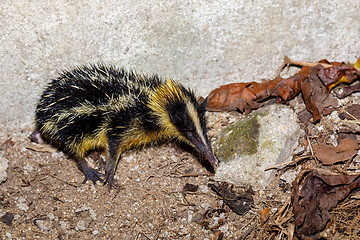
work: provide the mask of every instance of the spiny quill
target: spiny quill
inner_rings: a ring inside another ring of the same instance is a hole
[[[194,147],[211,163],[215,163],[215,159],[208,139],[205,115],[206,99],[202,102],[198,101],[191,90],[170,79],[161,79],[156,75],[149,77],[110,66],[100,65],[88,65],[79,67],[71,71],[65,71],[47,86],[37,106],[36,113],[36,128],[30,138],[38,142],[48,142],[73,158],[85,176],[84,184],[89,179],[95,184],[97,180],[106,182],[110,190],[114,183],[114,174],[122,153],[131,148],[157,143],[162,140],[176,138]],[[106,155],[105,175],[100,173],[89,166],[85,158],[89,152],[94,151],[105,151]]]

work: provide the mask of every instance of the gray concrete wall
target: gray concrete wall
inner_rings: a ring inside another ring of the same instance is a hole
[[[35,0],[0,0],[0,123],[7,125],[17,122],[31,122],[36,103],[45,84],[62,69],[89,62],[104,62],[137,69],[146,73],[157,73],[162,76],[170,77],[196,89],[198,93],[204,96],[214,88],[226,83],[258,80],[262,78],[273,78],[285,54],[295,59],[311,61],[323,58],[334,60],[354,62],[360,55],[360,2],[351,0],[336,1],[274,0],[201,0],[197,1],[185,0],[162,1],[158,0],[117,0],[59,0],[55,1]]]

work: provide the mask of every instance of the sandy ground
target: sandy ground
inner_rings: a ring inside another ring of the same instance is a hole
[[[89,181],[85,184],[81,184],[84,178],[73,161],[60,152],[34,151],[26,147],[37,146],[27,138],[34,126],[30,123],[1,130],[0,141],[0,156],[9,159],[8,180],[0,185],[0,214],[11,213],[14,217],[11,227],[0,221],[0,239],[241,239],[245,236],[249,239],[268,239],[271,234],[271,225],[265,223],[261,225],[258,211],[268,207],[272,218],[284,207],[288,205],[292,187],[277,176],[267,189],[260,191],[253,191],[254,203],[250,211],[243,215],[236,214],[225,205],[223,200],[208,187],[208,183],[213,182],[211,171],[188,151],[180,148],[173,143],[168,143],[139,150],[131,150],[124,154],[117,170],[115,178],[120,188],[110,191],[100,183],[95,186]],[[209,113],[210,138],[213,143],[221,129],[242,117],[240,113]],[[198,190],[194,192],[183,192],[186,183],[198,186]],[[287,235],[280,231],[272,237],[278,239],[286,239]],[[314,159],[301,164],[315,166],[320,166]],[[249,186],[235,186],[234,191],[247,190]],[[286,213],[291,223],[291,208],[287,207]],[[200,218],[205,216],[205,221],[199,221]],[[294,169],[290,169],[288,173],[292,174]]]

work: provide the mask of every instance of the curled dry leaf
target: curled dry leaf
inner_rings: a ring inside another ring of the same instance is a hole
[[[341,66],[335,66],[337,65],[327,68],[323,68],[319,70],[318,75],[321,80],[330,92],[336,85],[337,85],[341,83],[351,83],[355,81],[360,75],[359,71],[355,70],[357,69],[353,67]]]
[[[271,95],[271,96],[276,97],[278,98],[277,102],[282,103],[280,102],[285,102],[294,98],[301,92],[301,87],[304,81],[308,78],[308,73],[309,75],[310,68],[305,66],[306,67],[302,67],[300,71],[292,77],[283,80],[278,83]]]
[[[348,175],[328,174],[311,171],[306,177],[302,185],[301,190],[299,190],[299,185],[300,179],[293,180],[292,202],[295,221],[295,230],[302,238],[311,237],[323,230],[330,218],[329,211],[348,195],[351,191],[360,187],[360,175]]]
[[[12,139],[8,139],[1,144],[0,145],[0,151],[15,145],[15,143]]]
[[[260,223],[263,224],[268,220],[270,216],[270,212],[269,208],[266,208],[262,210],[258,210],[258,212],[260,216]]]
[[[218,231],[215,231],[213,238],[213,240],[222,240],[224,235],[225,234],[220,231],[221,230],[216,230]]]
[[[283,66],[290,65],[299,65],[303,66],[299,72],[293,76],[286,79],[278,78],[272,80],[264,81],[260,83],[255,82],[245,83],[234,83],[221,86],[210,93],[208,97],[207,111],[230,111],[237,110],[241,112],[248,113],[263,106],[265,102],[275,97],[278,103],[282,103],[292,99],[302,92],[305,102],[307,110],[313,115],[313,122],[317,122],[324,115],[328,115],[334,110],[337,105],[337,99],[333,97],[329,96],[329,91],[339,84],[344,83],[350,84],[359,79],[360,75],[359,69],[360,59],[353,66],[349,66],[343,63],[336,62],[330,63],[326,60],[322,60],[318,63],[310,63],[293,61],[285,57],[286,62]],[[345,88],[341,96],[346,96],[355,91],[360,91],[360,85],[355,85],[350,88]],[[307,113],[302,119],[308,120]]]
[[[338,162],[342,162],[350,159],[356,155],[358,151],[359,147],[358,141],[351,138],[346,138],[341,140],[340,144],[336,146],[333,146],[321,143],[313,146],[315,155],[318,159],[320,161],[325,165],[330,165]]]
[[[4,223],[9,226],[12,226],[12,222],[14,218],[14,214],[7,212],[0,218],[0,221]]]
[[[256,109],[262,106],[262,104],[256,101],[258,97],[265,98],[265,96],[262,96],[255,90],[260,89],[264,95],[266,92],[260,83],[252,82],[250,83],[237,83],[220,86],[220,87],[214,90],[209,94],[208,98],[207,111],[230,111],[237,110],[248,113],[253,109]]]
[[[302,92],[305,104],[308,111],[312,114],[313,118],[313,122],[319,121],[324,110],[330,109],[330,108],[334,109],[337,105],[337,99],[329,95],[329,92],[321,81],[317,74],[318,71],[324,68],[320,65],[310,69],[308,78],[303,82],[302,87]]]
[[[359,92],[360,90],[360,81],[359,83],[355,83],[349,86],[345,87],[343,87],[340,91],[336,93],[336,96],[340,99],[342,99],[350,95],[354,92]]]
[[[269,98],[274,92],[277,87],[278,89],[275,95],[280,97],[282,99],[287,99],[291,94],[291,90],[287,87],[294,84],[287,82],[278,87],[278,84],[284,80],[280,77],[270,81],[265,81],[261,83],[254,82],[246,83],[235,83],[221,86],[210,93],[208,97],[208,104],[206,109],[209,111],[229,111],[238,110],[245,113],[248,113],[263,106],[263,101]]]
[[[184,186],[182,191],[185,192],[196,192],[198,190],[199,186],[197,185],[186,183]]]
[[[244,214],[245,213],[250,210],[250,208],[254,201],[252,196],[250,193],[244,192],[235,193],[231,188],[229,184],[225,182],[223,182],[219,184],[218,183],[214,184],[209,183],[208,186],[220,196],[221,196],[225,203],[236,213],[240,215]]]
[[[358,104],[355,104],[351,105],[345,109],[346,111],[347,112],[342,112],[339,114],[339,118],[343,120],[346,119],[353,120],[360,119],[360,105]]]

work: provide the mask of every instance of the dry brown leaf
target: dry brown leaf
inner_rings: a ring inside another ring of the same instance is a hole
[[[329,91],[337,85],[341,83],[351,83],[355,81],[359,76],[359,72],[354,68],[353,67],[339,66],[332,66],[334,67],[320,69],[318,73],[318,75],[322,81]]]
[[[308,78],[308,73],[309,75],[310,68],[305,66],[305,67],[300,68],[302,69],[292,77],[285,79],[278,83],[276,87],[271,95],[277,97],[278,97],[278,102],[285,102],[294,98],[301,92],[301,86],[306,79]]]
[[[3,150],[7,148],[11,147],[15,145],[15,143],[12,139],[8,139],[1,144],[0,145],[0,150]]]
[[[258,212],[260,216],[260,223],[263,224],[268,220],[270,216],[270,212],[269,208],[266,208],[262,210],[258,210]]]
[[[360,105],[358,104],[353,104],[351,105],[345,109],[346,111],[347,112],[342,112],[339,114],[339,118],[343,120],[346,119],[353,120],[360,119]]]
[[[0,218],[0,221],[4,223],[9,226],[12,226],[12,222],[14,218],[14,214],[7,212]]]
[[[261,83],[254,82],[246,83],[234,83],[226,85],[223,85],[218,88],[214,90],[208,95],[207,111],[231,111],[238,110],[241,112],[248,113],[263,106],[263,101],[269,98],[274,91],[279,82],[280,82],[284,79],[278,78],[271,81],[265,81]]]
[[[313,146],[315,155],[318,159],[320,161],[325,165],[330,165],[338,162],[342,162],[352,158],[353,156],[357,154],[359,148],[358,141],[351,138],[346,138],[341,140],[340,144],[336,146],[333,146],[321,143]]]
[[[329,95],[329,93],[325,86],[321,81],[317,75],[318,70],[324,68],[320,65],[310,69],[309,76],[302,84],[302,92],[305,104],[307,109],[313,116],[313,122],[315,123],[319,121],[321,117],[324,110],[327,112],[322,115],[328,114],[332,112],[326,110],[334,109],[337,105],[337,99]]]
[[[349,86],[345,87],[344,87],[338,92],[336,94],[337,97],[341,99],[342,99],[350,95],[354,92],[359,92],[360,90],[360,83],[356,83]]]
[[[224,235],[225,234],[220,231],[221,230],[216,230],[218,231],[215,231],[213,238],[213,240],[222,240]]]
[[[244,192],[235,193],[231,188],[229,184],[225,182],[221,182],[223,183],[214,183],[216,184],[209,183],[208,186],[220,196],[221,196],[225,203],[236,213],[240,215],[241,215],[249,211],[251,206],[254,201],[252,196],[250,193]]]
[[[255,82],[245,83],[234,83],[221,86],[209,93],[207,111],[232,111],[237,110],[244,113],[248,113],[263,106],[271,97],[276,97],[278,103],[282,103],[292,99],[302,92],[307,109],[312,115],[314,124],[320,120],[321,116],[327,115],[334,111],[337,105],[337,99],[329,95],[329,91],[337,85],[341,83],[352,83],[360,78],[359,65],[360,59],[352,67],[342,63],[336,62],[330,63],[326,60],[322,60],[317,63],[310,63],[293,61],[287,57],[283,66],[290,65],[301,65],[303,66],[299,72],[293,76],[286,79],[278,78],[259,83]],[[350,88],[345,88],[341,96],[346,96],[355,91],[360,91],[360,85],[355,85]],[[308,120],[307,113],[301,119]]]
[[[295,232],[303,238],[310,237],[316,238],[316,234],[323,230],[330,218],[329,211],[347,196],[353,190],[360,187],[360,175],[349,175],[327,174],[321,174],[315,171],[311,171],[305,179],[300,190],[299,189],[299,184],[300,178],[293,181],[292,201],[295,220]]]
[[[205,108],[209,111],[231,111],[235,110],[240,109],[240,111],[245,108],[245,101],[242,97],[241,99],[242,92],[248,84],[249,83],[235,83],[233,84],[223,85],[216,89],[211,92],[208,96],[208,101],[207,108]]]
[[[186,183],[184,186],[182,191],[185,192],[196,192],[199,188],[199,186],[197,185]]]

